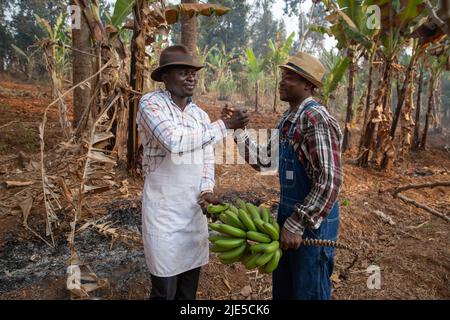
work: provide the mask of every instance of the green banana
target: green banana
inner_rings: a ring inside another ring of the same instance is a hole
[[[230,239],[222,240],[218,240],[215,242],[215,246],[230,250],[239,246],[240,246],[246,242],[246,239],[240,238],[232,238]]]
[[[238,208],[243,209],[245,211],[247,211],[247,207],[244,201],[243,200],[238,198],[238,199],[235,200],[235,202]]]
[[[271,252],[267,253],[263,253],[256,261],[256,265],[259,267],[264,265],[269,262],[272,258],[274,254],[274,252]]]
[[[259,232],[253,231],[248,231],[246,234],[247,238],[249,239],[257,242],[268,243],[272,242],[272,239],[267,235]]]
[[[273,241],[262,249],[266,253],[270,253],[276,251],[279,247],[279,241]]]
[[[211,252],[219,252],[217,253],[229,251],[229,249],[217,246],[215,243],[210,249]]]
[[[253,253],[248,260],[245,261],[244,266],[249,270],[253,269],[257,267],[256,262],[256,260],[263,254],[261,253]]]
[[[263,233],[267,233],[264,227],[264,221],[262,219],[258,218],[257,218],[253,220],[254,223],[259,232]]]
[[[219,256],[220,259],[229,260],[241,257],[245,251],[248,245],[246,244],[248,243],[243,243],[243,244],[236,248],[234,248],[228,251],[220,253]]]
[[[249,261],[253,256],[254,255],[250,252],[245,252],[241,257],[241,261],[243,265],[244,265],[249,262]]]
[[[250,203],[246,203],[247,208],[247,212],[249,212],[253,220],[257,219],[257,218],[261,219],[261,217],[259,213],[259,209],[254,205]]]
[[[274,253],[273,257],[271,259],[266,265],[264,271],[267,273],[272,273],[278,266],[280,259],[282,255],[282,251],[281,249],[277,249]]]
[[[246,211],[239,209],[238,212],[238,216],[240,219],[240,220],[245,226],[249,231],[257,231],[255,224],[253,222]]]
[[[269,219],[271,216],[270,210],[266,207],[260,206],[260,211],[261,217],[264,222],[269,222]]]
[[[223,235],[221,234],[211,234],[208,239],[210,240],[208,241],[214,242],[218,240],[224,240],[233,239],[232,237]]]
[[[272,239],[273,240],[279,240],[279,233],[276,228],[272,224],[265,222],[263,222],[263,226],[266,231],[266,235],[267,233]]]
[[[217,223],[210,223],[209,226],[212,230],[219,232],[221,232],[222,234],[221,229],[221,224]]]
[[[237,216],[238,212],[238,208],[233,205],[229,205],[231,206],[227,209],[230,210],[232,212],[234,212]]]
[[[247,230],[246,226],[242,223],[237,214],[229,210],[228,210],[223,213],[226,215],[226,216],[227,224],[241,229],[245,231],[247,231]]]
[[[225,203],[217,205],[210,204],[208,205],[207,210],[208,213],[212,213],[217,214],[222,212],[228,209],[230,205],[229,203]]]
[[[219,260],[224,264],[231,264],[239,261],[240,259],[239,255],[238,257],[231,259],[224,259],[219,257]]]
[[[219,220],[225,224],[229,224],[227,222],[227,217],[224,212],[221,212],[219,215]]]
[[[256,253],[263,252],[267,246],[270,246],[270,243],[258,243],[250,246],[250,250],[254,253]]]
[[[272,224],[274,226],[278,233],[280,233],[280,227],[277,221],[273,221],[275,222]]]
[[[240,229],[226,224],[211,223],[209,224],[210,228],[223,234],[225,234],[238,238],[245,238],[247,234],[246,233],[246,232]]]

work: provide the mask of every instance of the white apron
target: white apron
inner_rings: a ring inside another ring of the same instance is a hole
[[[146,261],[151,274],[160,277],[170,277],[207,264],[209,257],[208,234],[207,220],[198,203],[200,191],[200,186],[203,168],[203,149],[192,152],[181,156],[175,155],[175,162],[190,160],[191,164],[174,164],[173,154],[166,154],[165,158],[155,171],[147,174],[144,185],[142,203],[142,229]],[[192,157],[195,157],[195,163],[192,164]]]

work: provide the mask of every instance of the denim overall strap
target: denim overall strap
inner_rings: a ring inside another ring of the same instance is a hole
[[[334,249],[322,247],[308,247],[300,246],[297,250],[290,249],[284,251],[278,267],[273,274],[273,296],[274,300],[287,299],[331,299],[331,286],[330,277],[333,271],[334,263]],[[311,182],[302,163],[298,158],[293,146],[293,139],[297,121],[293,121],[286,138],[280,140],[279,157],[280,202],[277,220],[282,228],[286,219],[292,215],[294,211],[295,204],[303,202],[311,189]],[[337,240],[338,218],[338,204],[336,203],[326,219],[321,224],[318,229],[306,228],[302,238],[307,238]],[[310,101],[297,113],[296,118],[308,109],[319,104],[314,101]]]

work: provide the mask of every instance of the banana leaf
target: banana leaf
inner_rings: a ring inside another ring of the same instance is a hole
[[[177,22],[182,14],[186,14],[190,18],[195,15],[210,16],[214,14],[217,16],[221,16],[229,12],[230,8],[215,4],[179,4],[181,5],[172,6],[166,9],[165,12],[166,20],[168,24],[173,24]]]

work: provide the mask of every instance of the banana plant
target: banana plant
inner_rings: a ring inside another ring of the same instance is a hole
[[[368,24],[366,23],[368,19],[366,2],[363,0],[339,0],[337,1],[324,1],[325,5],[332,13],[326,18],[332,25],[327,29],[318,30],[317,27],[313,30],[326,32],[337,40],[337,48],[341,50],[345,48],[345,54],[348,60],[342,60],[341,63],[335,66],[337,71],[342,71],[342,68],[349,67],[348,79],[347,100],[347,108],[344,133],[343,150],[349,150],[351,134],[350,129],[353,117],[354,83],[356,68],[356,63],[361,51],[365,49],[369,51],[373,46],[371,38],[376,31],[368,28]]]
[[[435,87],[437,82],[440,77],[443,70],[448,60],[448,52],[447,55],[443,54],[439,56],[435,56],[431,55],[428,58],[428,65],[430,69],[430,74],[431,74],[429,82],[429,90],[427,111],[425,119],[425,123],[421,139],[420,145],[420,149],[424,150],[426,149],[426,145],[429,127],[432,116],[433,107],[437,107],[434,104]]]
[[[42,44],[49,40],[50,42],[52,53],[51,53],[55,60],[55,70],[58,77],[62,84],[66,72],[70,64],[69,55],[67,48],[70,47],[71,38],[68,33],[68,31],[65,26],[66,14],[61,13],[58,17],[56,23],[53,28],[52,28],[47,20],[41,18],[37,15],[34,16],[39,26],[47,33],[47,37],[43,41],[39,41],[38,44]]]
[[[277,96],[279,77],[279,73],[278,66],[284,62],[288,57],[291,49],[294,42],[295,32],[292,32],[284,42],[285,43],[281,43],[280,36],[279,32],[277,35],[277,40],[275,44],[272,40],[273,39],[269,39],[269,45],[270,51],[267,58],[270,70],[272,74],[275,78],[274,93],[273,112],[277,112],[277,100],[278,96]]]
[[[370,151],[373,151],[375,161],[380,162],[382,169],[386,169],[395,153],[395,149],[391,134],[391,109],[390,105],[391,81],[394,63],[400,51],[404,46],[413,30],[420,20],[419,18],[424,15],[424,6],[422,0],[413,0],[411,1],[399,0],[389,2],[382,0],[368,0],[366,5],[375,5],[379,7],[381,15],[380,30],[378,35],[381,44],[380,51],[384,59],[384,64],[382,74],[382,78],[379,84],[377,97],[375,99],[375,105],[364,132],[364,138],[362,142],[362,146],[363,152],[359,158],[358,163],[362,166],[367,166]],[[398,111],[404,101],[400,100],[397,106]],[[377,156],[381,152],[381,157]]]
[[[247,78],[250,84],[254,86],[255,90],[255,112],[258,112],[259,106],[259,96],[260,82],[262,79],[264,67],[266,63],[263,59],[256,57],[252,49],[248,48],[246,51],[246,58],[245,63],[248,71]]]
[[[25,59],[26,63],[26,71],[24,72],[27,77],[28,82],[32,79],[34,68],[36,63],[35,56],[37,54],[38,50],[34,50],[29,53],[30,54],[25,53],[22,49],[13,44],[11,44],[12,47],[16,53],[24,59]]]
[[[197,55],[199,62],[203,65],[205,65],[210,57],[212,53],[217,47],[217,45],[216,44],[211,47],[205,46],[205,47],[202,51],[197,45]],[[198,71],[198,84],[201,95],[202,94],[206,93],[206,85],[205,83],[206,73],[204,68]]]
[[[47,37],[38,41],[39,47],[43,50],[47,69],[51,77],[53,95],[55,99],[59,98],[58,105],[59,110],[60,124],[66,139],[71,137],[71,127],[68,119],[66,102],[61,97],[62,93],[64,90],[64,77],[68,64],[69,64],[68,53],[66,49],[69,45],[70,38],[67,34],[64,23],[66,16],[65,14],[60,14],[57,19],[55,26],[52,28],[47,20],[43,19],[36,15],[35,16],[38,25],[47,33]]]
[[[215,81],[221,82],[225,74],[233,62],[236,61],[235,54],[235,48],[229,52],[227,52],[224,44],[222,43],[218,48],[216,44],[210,50],[207,60],[206,58],[206,63],[207,67],[213,71],[215,75]]]
[[[331,67],[329,65],[330,70],[325,76],[324,83],[322,88],[323,102],[326,106],[332,94],[336,89],[344,76],[345,73],[348,68],[350,61],[349,57],[337,56],[332,63]]]

